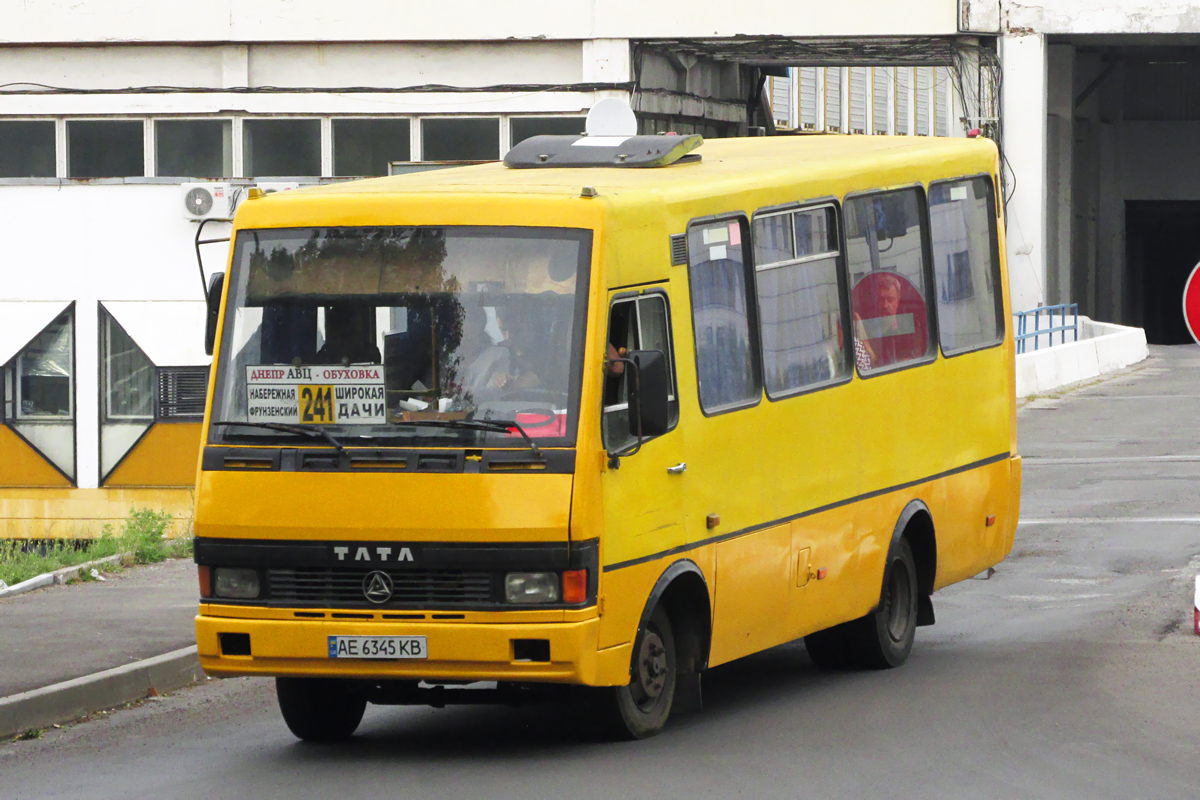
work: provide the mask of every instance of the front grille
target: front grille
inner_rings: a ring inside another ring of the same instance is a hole
[[[377,604],[365,599],[362,582],[369,571],[341,569],[301,568],[295,569],[276,568],[267,570],[269,600],[280,603],[347,605],[377,608],[405,606],[446,607],[460,605],[492,603],[496,601],[492,572],[452,569],[420,569],[386,570],[393,583],[393,596],[388,602]]]

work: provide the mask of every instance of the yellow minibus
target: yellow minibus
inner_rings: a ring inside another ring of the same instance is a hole
[[[809,136],[703,140],[698,136],[590,136],[525,139],[501,162],[249,197],[237,211],[228,270],[210,281],[208,346],[215,352],[197,486],[194,541],[201,596],[196,624],[200,664],[213,676],[274,676],[284,722],[302,740],[335,740],[353,734],[368,704],[434,704],[584,695],[617,737],[637,738],[660,732],[673,708],[695,707],[704,670],[798,638],[823,668],[889,668],[906,661],[918,626],[934,623],[933,592],[997,564],[1011,549],[1019,509],[1020,465],[1016,444],[1013,340],[995,145],[985,140],[868,136]]]

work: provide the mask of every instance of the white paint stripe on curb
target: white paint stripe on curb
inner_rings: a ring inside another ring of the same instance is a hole
[[[26,730],[74,720],[85,715],[147,697],[151,688],[163,693],[180,688],[202,679],[204,675],[199,664],[196,645],[111,669],[0,699],[0,737],[9,736]]]
[[[121,553],[115,555],[64,568],[39,575],[17,584],[0,590],[0,599],[20,594],[54,584],[61,584],[80,574],[83,570],[92,568],[102,564],[117,563],[127,558],[132,558],[132,553]]]
[[[1101,517],[1079,518],[1075,517],[1053,518],[1043,518],[1019,519],[1018,527],[1049,525],[1082,525],[1105,524],[1200,524],[1200,516],[1183,516],[1179,517]]]

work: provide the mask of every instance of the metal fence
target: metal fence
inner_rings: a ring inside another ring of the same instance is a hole
[[[1070,341],[1077,341],[1079,337],[1078,333],[1079,323],[1077,304],[1073,303],[1038,307],[1028,311],[1013,312],[1017,323],[1017,333],[1015,337],[1018,354],[1026,352],[1026,343],[1032,338],[1034,351],[1039,349],[1042,337],[1047,337],[1046,347],[1054,346],[1054,334],[1059,334],[1060,339],[1059,344],[1064,344],[1068,342],[1067,334],[1071,334]],[[1032,317],[1033,329],[1029,330],[1029,321]],[[1059,324],[1055,326],[1056,316]],[[1068,315],[1071,320],[1068,325]]]

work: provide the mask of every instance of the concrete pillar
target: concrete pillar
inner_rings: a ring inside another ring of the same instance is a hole
[[[1010,285],[1014,310],[1027,310],[1044,302],[1046,283],[1046,213],[1045,192],[1047,140],[1047,49],[1043,35],[1006,35],[1001,41],[1001,56],[1004,79],[1002,102],[1003,143],[1011,170],[1010,183],[1011,200],[1008,204],[1007,235]]]

